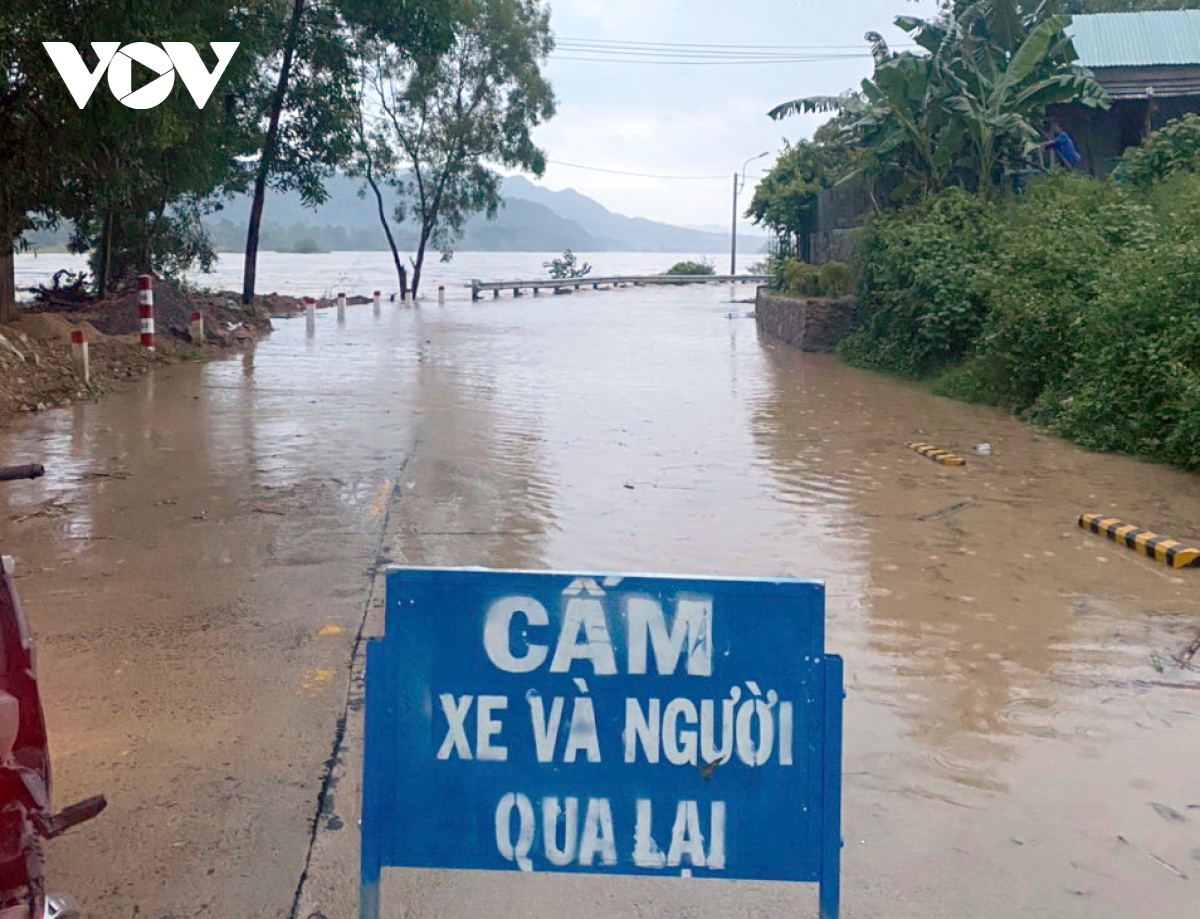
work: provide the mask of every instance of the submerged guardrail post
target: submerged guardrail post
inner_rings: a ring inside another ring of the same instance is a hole
[[[315,313],[316,307],[315,300],[310,297],[304,297],[303,301],[305,305],[306,313],[306,330],[309,337],[315,336]]]
[[[345,319],[346,303],[346,296],[344,292],[339,292],[337,296],[337,321],[340,323],[344,323]]]
[[[381,312],[381,291],[375,290],[373,293],[373,312],[375,316],[380,316]]]

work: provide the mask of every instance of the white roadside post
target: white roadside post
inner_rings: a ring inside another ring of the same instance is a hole
[[[316,304],[314,299],[310,297],[305,297],[304,300],[306,311],[306,326],[307,334],[310,338],[315,335]]]
[[[193,345],[202,346],[205,341],[205,336],[203,314],[199,311],[195,311],[191,313],[190,335]]]
[[[445,302],[445,285],[439,285],[438,292],[438,302],[439,306],[444,306]]]
[[[77,375],[84,385],[90,385],[90,370],[88,344],[82,330],[74,330],[70,333],[74,366]]]
[[[340,323],[344,323],[345,319],[346,303],[346,296],[344,292],[339,292],[337,296],[337,321]]]
[[[380,316],[381,308],[381,291],[375,290],[373,293],[373,312],[376,317]]]

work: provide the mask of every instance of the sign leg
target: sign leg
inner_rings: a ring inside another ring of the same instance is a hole
[[[821,872],[819,887],[820,919],[838,919],[840,904],[840,858],[842,845],[841,826],[842,740],[842,720],[844,691],[842,658],[831,655],[826,657],[824,730],[823,797],[824,817],[823,822]]]

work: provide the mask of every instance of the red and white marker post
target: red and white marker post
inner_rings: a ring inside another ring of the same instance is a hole
[[[90,370],[88,344],[82,330],[72,330],[71,335],[71,340],[73,360],[77,376],[86,385],[90,385]]]
[[[193,345],[203,345],[205,342],[205,338],[203,314],[199,311],[194,311],[191,315],[190,334]]]
[[[155,334],[153,276],[148,274],[138,276],[139,303],[141,336],[141,343],[144,348],[151,351],[155,350],[154,338]]]

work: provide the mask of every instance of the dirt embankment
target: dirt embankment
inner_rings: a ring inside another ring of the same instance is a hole
[[[159,281],[155,290],[156,351],[150,352],[141,346],[138,292],[134,286],[123,288],[113,297],[99,301],[68,290],[46,290],[35,301],[23,304],[19,321],[0,326],[0,418],[19,412],[36,411],[99,395],[119,382],[140,376],[156,363],[198,358],[251,343],[271,329],[270,316],[296,312],[304,307],[294,298],[273,295],[259,299],[252,310],[243,310],[235,294],[187,291],[173,282]],[[70,341],[72,331],[82,330],[89,344],[90,386],[77,377]],[[194,311],[204,316],[204,342],[193,342],[190,325]]]

